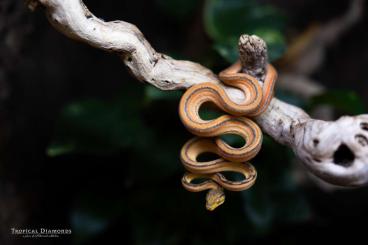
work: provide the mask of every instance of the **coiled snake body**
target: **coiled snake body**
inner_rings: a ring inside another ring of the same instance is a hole
[[[255,169],[248,161],[257,155],[261,147],[262,141],[262,134],[261,130],[257,124],[247,117],[253,117],[261,114],[266,110],[273,96],[274,85],[277,77],[276,71],[272,65],[268,65],[265,80],[262,88],[257,79],[249,75],[241,73],[241,63],[237,62],[219,74],[220,80],[229,86],[240,89],[244,93],[245,97],[243,102],[238,104],[232,101],[228,96],[224,89],[220,85],[208,82],[195,85],[188,89],[181,98],[179,109],[179,114],[183,123],[188,130],[199,137],[189,140],[183,147],[181,151],[181,160],[184,166],[189,171],[182,177],[182,184],[188,190],[194,192],[209,190],[206,197],[206,209],[213,210],[224,202],[225,196],[223,192],[223,188],[232,191],[241,191],[249,188],[254,184],[257,174]],[[209,102],[212,103],[230,115],[223,115],[213,120],[203,120],[199,114],[199,110],[202,105]],[[245,140],[245,144],[239,148],[234,148],[221,139],[219,136],[227,134],[233,134],[241,136]],[[244,179],[240,181],[230,181],[221,173],[226,171],[237,172],[243,175]],[[204,153],[213,153],[221,157],[217,159],[205,162],[199,162],[197,157]],[[199,183],[192,183],[199,179],[207,179]]]

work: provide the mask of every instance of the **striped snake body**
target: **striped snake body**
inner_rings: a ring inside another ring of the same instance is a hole
[[[255,169],[248,161],[256,156],[262,145],[262,131],[256,123],[247,117],[253,117],[261,114],[266,110],[272,98],[277,74],[273,66],[268,65],[266,77],[262,88],[256,78],[241,72],[241,63],[237,62],[219,74],[219,79],[227,85],[241,90],[245,96],[243,103],[236,103],[231,100],[221,85],[207,82],[192,86],[185,92],[180,101],[179,112],[180,118],[187,129],[198,137],[188,141],[181,150],[181,161],[188,172],[182,177],[182,184],[189,191],[196,192],[208,190],[206,206],[207,210],[213,210],[224,202],[225,198],[223,188],[232,191],[241,191],[249,188],[254,184],[257,174]],[[223,115],[213,120],[203,120],[198,113],[204,103],[212,103],[229,115]],[[228,134],[238,135],[245,140],[245,144],[239,148],[232,147],[218,136]],[[229,181],[221,172],[239,172],[245,179],[238,181]],[[221,158],[205,162],[199,162],[198,157],[204,153],[214,153]],[[199,183],[193,183],[199,179],[206,179]]]

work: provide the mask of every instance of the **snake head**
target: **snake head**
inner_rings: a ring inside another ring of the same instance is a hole
[[[209,191],[208,192],[206,196],[206,209],[210,211],[212,211],[225,202],[225,195],[222,188],[219,189],[213,189]]]

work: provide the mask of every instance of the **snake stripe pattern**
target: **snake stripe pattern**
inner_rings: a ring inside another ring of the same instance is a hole
[[[188,141],[182,148],[180,156],[181,161],[188,172],[182,177],[182,184],[187,191],[197,192],[209,190],[206,197],[206,206],[207,210],[213,210],[225,201],[224,189],[231,191],[240,191],[248,189],[254,184],[257,174],[255,169],[248,161],[255,157],[261,149],[263,136],[260,128],[250,117],[258,116],[266,110],[273,96],[274,86],[278,75],[272,65],[268,65],[265,80],[262,87],[256,78],[241,72],[241,65],[239,61],[220,73],[219,77],[222,82],[228,86],[234,87],[244,92],[245,98],[241,103],[236,103],[230,99],[223,87],[219,84],[207,82],[192,86],[182,96],[179,107],[179,115],[184,125],[192,134],[199,136]],[[227,114],[212,120],[203,120],[199,114],[199,109],[206,103],[211,103]],[[219,137],[228,134],[237,135],[243,138],[245,143],[242,147],[234,148]],[[245,178],[239,181],[228,180],[221,172],[238,172]],[[217,159],[203,162],[198,160],[199,156],[205,153],[211,153],[217,155]]]

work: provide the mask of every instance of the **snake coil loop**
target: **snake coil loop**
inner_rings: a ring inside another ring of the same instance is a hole
[[[254,184],[257,174],[255,169],[248,161],[256,156],[261,148],[262,140],[262,131],[256,123],[245,116],[252,117],[259,115],[266,110],[273,96],[274,85],[278,76],[272,65],[268,65],[266,77],[262,88],[256,78],[241,72],[241,63],[237,62],[219,74],[219,77],[226,85],[240,89],[245,95],[244,101],[238,104],[231,100],[221,85],[212,83],[203,83],[193,86],[186,91],[180,100],[179,114],[184,126],[193,134],[199,136],[190,140],[181,148],[181,161],[188,172],[182,177],[182,183],[185,189],[194,192],[209,190],[206,197],[206,206],[207,210],[213,210],[224,202],[225,198],[223,188],[232,191],[240,191],[248,189]],[[213,120],[203,120],[198,113],[202,105],[209,101],[230,115],[223,115]],[[238,135],[245,140],[245,144],[239,148],[232,147],[218,136],[232,134]],[[221,173],[227,171],[243,174],[244,179],[240,181],[230,181]],[[213,153],[219,156],[219,159],[203,162],[198,161],[198,157],[204,153]],[[192,183],[199,179],[207,179],[199,183]]]

